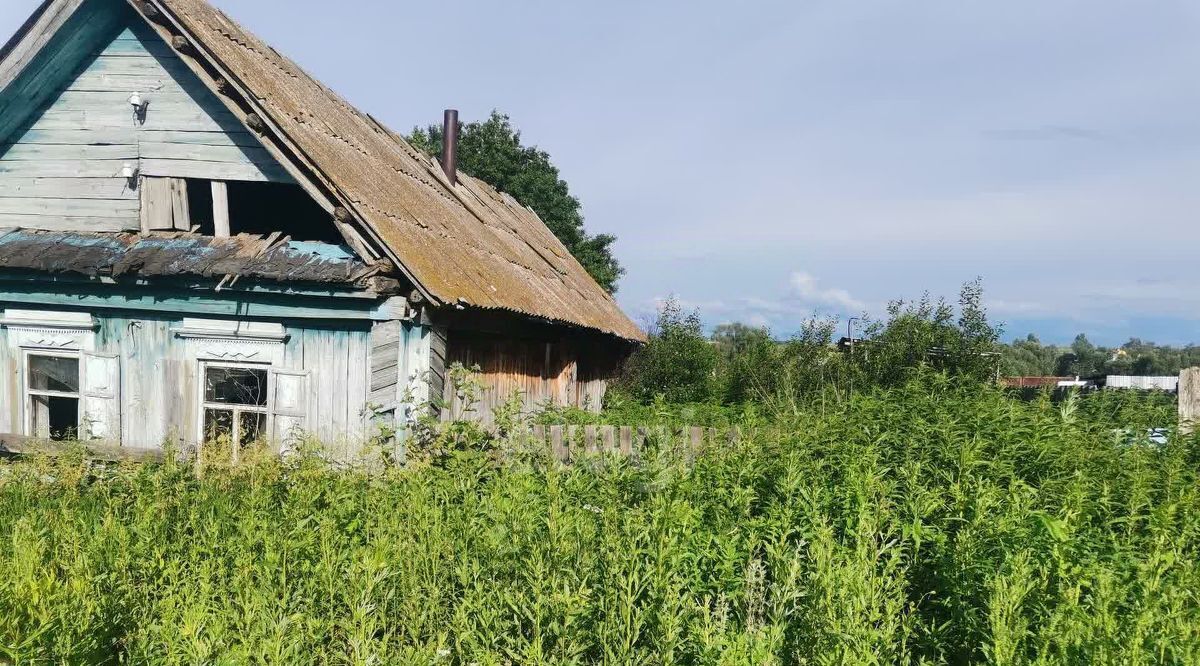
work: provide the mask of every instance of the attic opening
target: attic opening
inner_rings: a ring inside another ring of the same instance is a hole
[[[312,241],[339,244],[344,240],[335,227],[333,218],[298,185],[289,183],[238,181],[220,181],[190,178],[167,178],[143,177],[141,186],[143,231],[176,230],[211,236],[234,236],[242,233],[265,236],[278,231],[298,241]]]

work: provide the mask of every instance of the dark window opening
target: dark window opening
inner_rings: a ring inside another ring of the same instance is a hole
[[[189,220],[185,226],[199,234],[209,236],[218,235],[216,206],[227,206],[228,234],[232,236],[243,233],[265,237],[277,231],[298,241],[315,241],[336,244],[344,242],[330,214],[314,201],[299,185],[280,183],[233,181],[224,181],[225,202],[213,194],[214,181],[200,179],[186,179],[187,204]],[[176,223],[175,229],[185,228]]]
[[[191,225],[198,228],[197,233],[208,236],[215,235],[212,189],[211,181],[204,180],[188,179],[187,184],[188,205]]]
[[[32,426],[34,436],[55,441],[73,441],[78,439],[79,409],[79,399],[73,398],[42,396],[32,396]]]
[[[343,239],[336,229],[331,215],[321,207],[298,185],[260,182],[236,182],[230,181],[228,187],[230,234],[247,233],[265,236],[279,230],[297,241],[317,241],[331,243],[342,243]]]
[[[259,369],[228,367],[211,367],[206,374],[205,400],[210,403],[231,404],[262,407],[267,405],[267,371]]]

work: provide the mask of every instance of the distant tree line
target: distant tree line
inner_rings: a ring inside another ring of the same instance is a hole
[[[993,381],[1001,376],[1094,376],[1107,374],[1172,375],[1187,367],[1200,366],[1200,346],[1170,347],[1134,339],[1119,348],[1096,347],[1082,334],[1069,346],[1043,345],[1034,335],[1006,344],[1000,342],[1002,327],[990,322],[983,304],[983,291],[979,280],[963,285],[957,304],[925,297],[915,302],[894,301],[883,319],[865,318],[853,343],[842,338],[845,325],[834,318],[815,318],[805,322],[797,333],[785,340],[776,339],[768,329],[739,323],[722,324],[706,334],[699,311],[685,311],[675,299],[664,303],[650,329],[650,343],[633,355],[611,393],[616,400],[629,399],[646,405],[653,402],[738,404],[752,401],[797,404],[806,400],[844,397],[855,391],[902,386],[914,371],[925,368],[970,381]]]
[[[841,325],[836,318],[809,319],[791,339],[777,341],[767,329],[738,323],[719,325],[711,335],[705,333],[699,312],[686,312],[674,299],[663,305],[650,331],[650,342],[631,357],[612,393],[615,399],[627,398],[641,402],[715,402],[735,404],[753,400],[780,403],[783,408],[813,399],[846,397],[856,390],[900,386],[919,368],[929,368],[972,381],[995,379],[1002,359],[998,351],[1000,330],[991,324],[982,305],[982,289],[978,280],[964,285],[957,305],[927,297],[913,302],[897,301],[890,304],[885,319],[864,318],[861,337],[852,344],[839,345]]]
[[[1164,376],[1177,374],[1183,369],[1200,365],[1200,346],[1190,345],[1180,347],[1161,345],[1133,338],[1120,347],[1095,346],[1084,334],[1079,334],[1069,346],[1045,345],[1034,334],[1002,347],[1005,374],[1015,376],[1064,376],[1139,375]]]

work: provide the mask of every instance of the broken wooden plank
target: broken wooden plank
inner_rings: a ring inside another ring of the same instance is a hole
[[[20,435],[8,434],[0,434],[0,455],[17,456],[43,455],[53,457],[60,457],[81,452],[87,459],[108,462],[163,462],[167,458],[163,449],[156,449],[125,447],[108,444],[99,444],[72,442],[68,443],[40,440]]]

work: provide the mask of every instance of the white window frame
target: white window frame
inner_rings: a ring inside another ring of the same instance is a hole
[[[43,397],[75,399],[77,403],[76,439],[84,437],[84,411],[83,360],[81,351],[31,348],[22,348],[21,363],[21,377],[22,405],[24,413],[24,431],[28,437],[39,437],[33,427],[34,411],[33,401],[35,397]],[[80,388],[74,393],[34,389],[30,386],[31,380],[30,364],[32,357],[64,358],[75,359],[77,363],[77,382]]]
[[[231,444],[233,460],[236,461],[242,446],[240,429],[242,413],[262,414],[266,416],[264,434],[269,438],[273,422],[273,366],[265,363],[243,363],[212,360],[200,360],[198,364],[198,388],[197,443],[208,444],[205,429],[205,415],[208,410],[216,410],[233,412],[233,432]],[[262,371],[266,376],[266,404],[262,406],[210,402],[206,401],[207,373],[210,368],[243,369]]]

